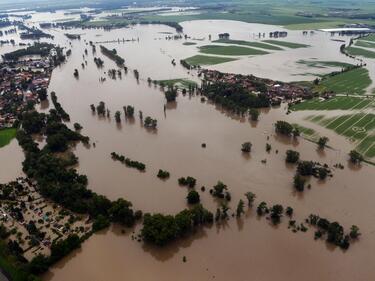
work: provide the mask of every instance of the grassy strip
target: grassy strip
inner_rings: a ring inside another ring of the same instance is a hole
[[[269,53],[261,50],[246,47],[232,46],[208,45],[199,48],[201,53],[219,55],[237,56],[252,55],[262,55],[267,54]]]
[[[306,65],[310,67],[320,68],[333,67],[338,67],[343,68],[353,66],[352,64],[343,62],[331,61],[324,61],[310,60],[306,60],[300,59],[302,60],[298,60],[297,63],[300,64]]]
[[[195,45],[198,43],[192,42],[184,42],[183,45],[188,46]]]
[[[360,56],[368,58],[375,58],[375,52],[367,50],[361,48],[353,47],[348,47],[344,49],[351,55],[356,56]]]
[[[264,42],[275,45],[289,48],[294,49],[300,48],[304,48],[309,47],[309,45],[297,43],[285,41],[271,40],[263,40],[263,42]]]
[[[358,110],[367,107],[370,103],[375,101],[372,99],[366,99],[354,97],[343,97],[339,96],[341,97],[336,97],[332,99],[324,100],[318,98],[310,99],[312,100],[307,100],[301,103],[293,105],[291,109],[296,111],[301,110]]]
[[[199,55],[195,55],[184,60],[187,62],[187,63],[193,66],[202,65],[214,65],[232,61],[236,60],[235,58],[221,57],[209,56]]]
[[[270,50],[283,50],[282,48],[268,44],[259,42],[252,42],[241,40],[233,40],[227,39],[229,40],[223,39],[221,39],[213,41],[214,43],[233,44],[247,46]]]
[[[156,80],[157,84],[162,85],[168,87],[176,86],[179,87],[179,86],[183,88],[189,88],[189,86],[195,87],[197,84],[196,82],[186,79],[169,79],[167,80]]]
[[[324,77],[316,88],[317,92],[328,91],[332,91],[336,93],[355,95],[360,95],[365,94],[367,88],[371,85],[372,81],[371,81],[368,70],[364,68],[357,68],[352,70],[338,74],[333,76],[327,75]]]
[[[375,42],[375,35],[371,35],[363,37],[357,40],[361,41],[368,41]]]
[[[7,129],[1,129],[0,132],[0,148],[5,146],[9,144],[13,138],[15,138],[17,130],[14,128],[11,128]]]

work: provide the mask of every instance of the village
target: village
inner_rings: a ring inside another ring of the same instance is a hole
[[[203,75],[206,82],[211,83],[218,83],[216,82],[231,84],[235,85],[240,85],[250,93],[259,94],[264,93],[268,96],[270,100],[272,105],[278,105],[282,103],[280,102],[286,101],[294,103],[298,103],[305,99],[310,99],[314,96],[310,88],[301,86],[293,83],[287,83],[263,78],[259,78],[252,75],[242,75],[238,74],[224,73],[214,70],[208,70],[204,69],[206,70],[201,70],[200,75]],[[326,96],[326,98],[330,98],[333,94],[331,94]]]
[[[23,61],[11,62],[4,62],[0,64],[0,129],[13,127],[14,123],[17,119],[17,115],[22,112],[24,108],[29,102],[36,103],[45,99],[47,88],[49,84],[52,68],[49,58],[42,59],[31,59]]]
[[[18,178],[16,181],[0,185],[0,226],[5,227],[8,237],[8,244],[11,245],[14,251],[21,255],[29,261],[38,255],[50,256],[51,251],[50,249],[53,242],[65,239],[70,235],[75,234],[81,237],[91,232],[92,224],[87,215],[77,215],[48,200],[43,198],[38,192],[36,183],[27,178]]]

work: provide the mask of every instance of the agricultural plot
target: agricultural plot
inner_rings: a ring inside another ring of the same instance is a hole
[[[370,36],[366,36],[359,39],[357,40],[364,41],[368,41],[375,42],[375,35],[368,35]]]
[[[268,52],[256,49],[246,47],[234,46],[229,46],[211,45],[207,45],[199,48],[201,53],[217,55],[237,56],[254,55],[261,55],[268,54]]]
[[[367,58],[375,58],[375,52],[370,51],[362,48],[352,47],[348,47],[344,49],[351,55],[356,56],[361,56]]]
[[[283,50],[282,48],[268,44],[260,42],[253,42],[241,40],[220,39],[219,39],[212,42],[217,43],[230,44],[246,46],[254,47],[262,49],[271,50]]]
[[[362,40],[357,40],[355,44],[355,46],[369,48],[375,48],[375,43]]]
[[[375,157],[375,114],[367,113],[363,111],[363,112],[355,114],[339,115],[341,116],[327,118],[321,115],[315,116],[310,116],[305,119],[315,123],[334,131],[338,134],[347,137],[351,142],[355,144],[357,150],[365,156],[369,158]]]
[[[194,66],[201,65],[214,65],[232,61],[237,60],[234,58],[223,57],[209,56],[199,55],[195,55],[184,60],[189,64]]]
[[[368,70],[364,68],[358,68],[352,70],[335,75],[328,75],[324,77],[316,88],[318,92],[328,91],[332,91],[339,94],[360,95],[365,94],[366,90],[371,84],[372,82],[369,76]]]
[[[359,110],[364,108],[369,107],[375,108],[375,99],[371,98],[349,97],[343,97],[339,96],[331,99],[316,98],[309,100],[304,101],[298,104],[293,105],[290,109],[296,111],[301,110]]]
[[[279,46],[283,47],[292,48],[290,49],[304,48],[309,47],[309,45],[297,43],[287,41],[269,40],[263,40],[262,42],[268,43],[270,44]]]
[[[13,128],[9,128],[11,129],[4,129],[0,130],[0,148],[9,144],[12,139],[16,136],[16,132],[17,130]]]

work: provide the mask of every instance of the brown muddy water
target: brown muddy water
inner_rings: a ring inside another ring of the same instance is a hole
[[[165,98],[160,90],[142,80],[138,84],[131,70],[120,79],[100,83],[98,78],[107,76],[104,72],[116,66],[99,52],[99,47],[96,55],[105,60],[105,68],[96,69],[90,47],[84,45],[84,40],[101,41],[120,38],[136,38],[135,42],[105,44],[109,48],[116,48],[131,69],[139,69],[141,79],[189,78],[197,81],[196,72],[188,73],[180,66],[173,67],[170,62],[172,58],[180,59],[197,53],[194,48],[185,48],[180,41],[165,41],[160,33],[171,29],[161,26],[144,26],[106,32],[95,30],[86,31],[81,41],[72,41],[72,54],[67,63],[54,70],[49,90],[56,91],[59,101],[70,115],[72,122],[79,122],[83,127],[82,133],[89,136],[96,147],[87,148],[79,144],[73,149],[80,161],[78,170],[89,177],[89,188],[112,199],[122,197],[132,202],[135,208],[148,212],[176,213],[186,207],[187,189],[179,186],[176,179],[183,176],[194,176],[197,180],[197,186],[204,206],[214,212],[218,204],[207,191],[219,180],[227,184],[232,196],[232,212],[245,192],[251,191],[257,194],[256,204],[262,201],[294,207],[296,220],[301,221],[312,213],[340,222],[348,229],[353,223],[359,226],[363,235],[347,252],[332,248],[321,241],[313,241],[313,231],[294,233],[287,229],[287,221],[275,228],[265,219],[259,220],[252,209],[240,220],[233,218],[227,223],[200,230],[191,237],[178,241],[163,249],[150,247],[131,239],[132,230],[124,230],[117,226],[104,232],[96,234],[83,244],[81,249],[66,257],[43,276],[44,280],[211,280],[326,280],[371,280],[375,278],[375,269],[371,261],[375,260],[374,191],[375,174],[373,167],[365,164],[358,169],[347,164],[347,152],[352,148],[346,139],[323,129],[322,134],[327,135],[333,148],[320,153],[314,144],[300,138],[296,141],[279,137],[273,133],[273,123],[279,119],[303,125],[303,113],[286,115],[284,106],[262,111],[259,122],[253,123],[229,114],[212,104],[200,101],[200,97],[178,96],[176,104],[168,104],[164,114]],[[312,188],[299,195],[293,191],[291,182],[296,168],[285,164],[285,153],[287,149],[299,150],[302,159],[318,161],[332,166],[337,163],[345,164],[345,170],[334,170],[334,177],[323,182],[311,178]],[[122,111],[123,105],[129,105],[158,120],[158,131],[149,131],[142,127],[138,117],[116,124],[113,115],[116,110]],[[146,172],[142,173],[113,161],[109,155],[113,151],[146,164]],[[209,27],[198,22],[193,29],[193,23],[183,23],[188,31],[196,37],[201,36],[201,28],[211,28],[211,33],[225,31],[219,24]],[[91,113],[89,105],[104,101],[111,112],[112,118],[99,118]],[[249,157],[240,152],[241,144],[250,140],[254,147]],[[171,179],[162,182],[156,176],[158,169],[169,170]],[[61,44],[69,42],[57,29],[55,41]],[[89,52],[85,69],[80,68],[85,47]],[[234,34],[244,24],[230,22]],[[73,77],[74,68],[79,69],[79,80]],[[269,154],[264,148],[267,142],[273,146]],[[206,186],[206,192],[200,192],[200,186]],[[268,26],[265,32],[278,28]],[[133,230],[138,234],[140,226]],[[182,260],[184,255],[187,259],[186,264]],[[200,146],[206,142],[206,149]]]

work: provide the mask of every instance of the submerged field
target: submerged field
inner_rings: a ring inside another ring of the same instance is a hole
[[[334,131],[338,134],[347,137],[351,142],[355,144],[357,150],[364,155],[369,158],[375,157],[375,114],[360,112],[361,113],[354,114],[340,115],[336,117],[326,117],[323,115],[315,115],[307,117],[307,120],[318,124],[326,128]]]

